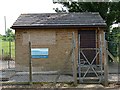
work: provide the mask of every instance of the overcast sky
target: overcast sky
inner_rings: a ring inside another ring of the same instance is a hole
[[[21,13],[51,13],[56,12],[52,9],[57,6],[53,4],[52,1],[53,0],[0,0],[0,12],[1,10],[0,17],[0,34],[4,34],[5,30],[4,16],[6,16],[6,24],[7,28],[10,28],[13,23],[18,17]]]
[[[52,9],[56,7],[57,7],[61,8],[59,7],[62,7],[62,5],[55,4],[54,5],[52,1],[54,0],[0,0],[0,13],[1,11],[0,16],[0,34],[5,34],[5,27],[4,16],[6,16],[6,28],[10,28],[15,21],[18,17],[20,14],[25,13],[53,13],[56,12]]]

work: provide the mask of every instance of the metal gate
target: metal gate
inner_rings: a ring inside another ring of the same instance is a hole
[[[79,36],[79,53],[78,66],[79,80],[80,83],[101,83],[103,76],[104,71],[103,73],[102,57],[102,51],[101,49],[103,48],[94,48],[96,47],[90,48],[81,48],[80,45],[81,45],[80,42],[81,44],[80,39],[80,33]],[[91,52],[92,53],[95,52],[94,55],[92,55],[91,59],[89,56],[90,56]],[[89,52],[89,55],[88,57],[88,54],[85,52]]]

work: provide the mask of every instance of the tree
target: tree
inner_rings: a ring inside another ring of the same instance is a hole
[[[0,38],[1,40],[2,36],[0,33]]]
[[[117,53],[118,49],[117,51],[118,47],[118,43],[120,42],[119,40],[120,34],[120,27],[115,27],[117,28],[113,28],[112,31],[113,32],[110,32],[109,42],[107,43],[109,43],[109,47],[113,47],[110,49],[110,51],[114,56],[117,56],[118,52]]]
[[[118,2],[73,2],[70,0],[68,1],[70,2],[57,2],[61,4],[65,7],[67,7],[69,12],[99,12],[103,19],[106,21],[107,25],[107,30],[106,30],[109,34],[110,28],[110,27],[113,23],[117,23],[120,22],[120,1]],[[59,11],[57,7],[56,10],[57,11],[61,12],[63,11],[65,10],[60,11],[60,9]]]
[[[6,34],[7,35],[3,35],[3,39],[1,40],[8,41],[14,41],[15,39],[15,35],[12,31],[11,29],[7,29]]]
[[[7,55],[7,59],[10,60],[11,60],[11,42],[15,40],[15,35],[12,31],[11,29],[7,29],[6,34],[5,36],[4,34],[2,40],[4,41],[8,41],[9,43],[9,48],[8,46],[9,50],[9,54]]]

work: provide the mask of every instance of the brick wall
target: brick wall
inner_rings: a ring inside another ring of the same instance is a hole
[[[29,52],[28,51],[28,42],[30,39],[32,46],[30,47],[35,48],[47,48],[49,49],[49,53],[48,58],[40,59],[32,59],[33,72],[34,71],[57,71],[61,69],[64,65],[66,65],[65,69],[63,69],[67,72],[70,72],[72,70],[71,61],[71,56],[67,64],[65,64],[64,64],[70,52],[72,45],[72,33],[73,31],[75,35],[76,45],[79,43],[77,42],[78,36],[78,31],[73,29],[67,29],[69,30],[63,29],[43,29],[19,29],[21,30],[16,30],[16,63],[16,70],[19,71],[28,71]],[[75,58],[77,64],[78,53],[77,48],[76,46],[75,55],[76,56]]]

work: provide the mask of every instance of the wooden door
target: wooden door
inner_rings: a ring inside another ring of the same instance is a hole
[[[96,39],[95,30],[80,30],[79,32],[80,38],[80,42],[79,40],[80,44],[80,48],[96,48]],[[95,57],[96,51],[94,50],[83,50],[83,52],[90,63],[91,63],[94,57]],[[81,59],[86,59],[82,56],[84,55],[81,55]],[[95,63],[97,61],[94,61],[94,65]]]

